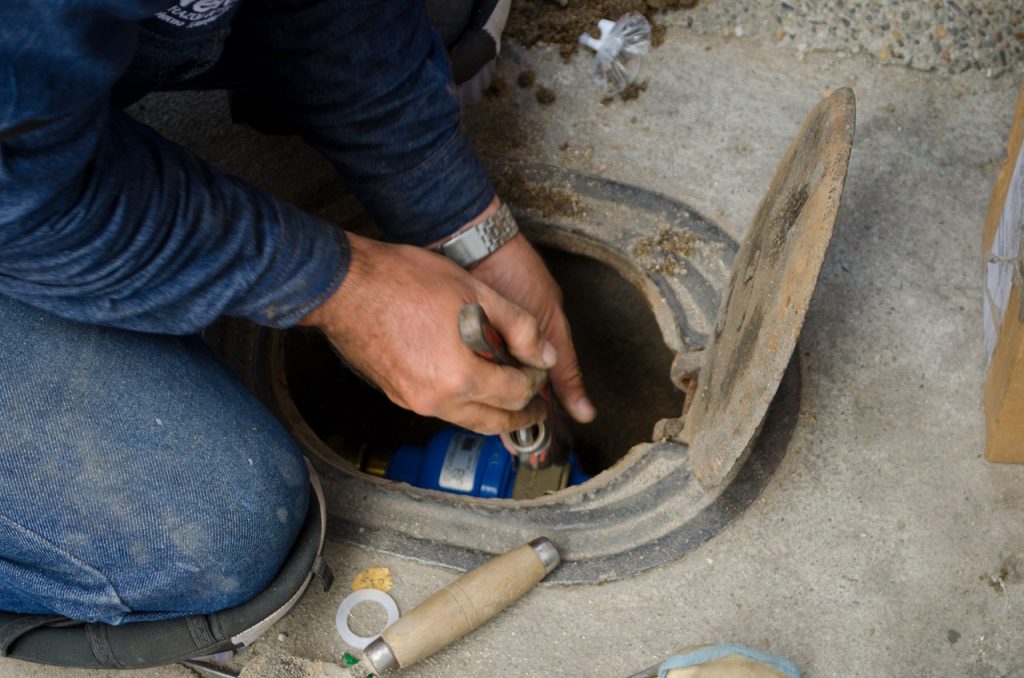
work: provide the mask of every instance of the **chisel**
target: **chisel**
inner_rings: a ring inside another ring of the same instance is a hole
[[[548,405],[548,420],[513,431],[502,438],[514,449],[521,463],[533,469],[543,469],[555,464],[565,464],[568,457],[562,445],[556,443],[552,430],[558,415],[549,387],[545,386],[542,396]],[[479,303],[463,306],[459,315],[459,330],[463,343],[481,357],[503,366],[520,367],[520,363],[508,352],[504,339],[490,321]]]
[[[560,563],[560,555],[550,539],[541,537],[494,558],[462,576],[429,598],[388,628],[365,649],[365,658],[377,674],[385,674],[408,666],[431,655],[480,626],[531,590]]]

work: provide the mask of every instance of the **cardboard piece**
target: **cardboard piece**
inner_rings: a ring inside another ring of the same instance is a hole
[[[1021,152],[1021,144],[1024,137],[1024,87],[1017,103],[1006,159],[995,184],[985,222],[982,241],[983,267],[985,279],[983,322],[986,380],[984,394],[986,425],[985,457],[991,461],[1024,463],[1024,308],[1021,303],[1022,266],[1021,253],[1021,232],[1024,227],[1024,156]]]

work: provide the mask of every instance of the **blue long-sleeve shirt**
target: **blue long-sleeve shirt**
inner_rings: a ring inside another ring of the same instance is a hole
[[[462,131],[445,53],[418,0],[242,0],[240,9],[232,0],[6,0],[0,4],[0,292],[70,319],[154,332],[183,333],[196,331],[224,313],[275,326],[292,325],[321,303],[343,280],[348,264],[347,239],[337,228],[209,165],[111,105],[111,90],[139,65],[140,39],[203,50],[238,70],[247,72],[314,147],[326,154],[391,239],[418,244],[436,241],[484,209],[494,192]],[[233,31],[225,46],[213,39],[226,33],[227,20]]]

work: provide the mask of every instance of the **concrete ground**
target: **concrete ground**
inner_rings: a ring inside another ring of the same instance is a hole
[[[1024,676],[1024,467],[989,464],[983,453],[980,231],[991,187],[1003,156],[1021,69],[990,79],[974,68],[958,75],[927,73],[879,63],[872,55],[822,51],[799,55],[766,37],[689,32],[681,13],[668,16],[668,37],[644,65],[648,88],[635,100],[603,105],[588,83],[587,58],[579,53],[566,65],[554,48],[508,49],[500,70],[509,86],[470,113],[469,126],[482,150],[549,162],[644,186],[689,203],[741,238],[778,161],[803,117],[827,89],[850,85],[858,96],[857,136],[840,218],[803,334],[804,376],[801,416],[785,458],[759,500],[734,524],[685,558],[637,576],[598,586],[541,587],[479,631],[411,670],[408,676],[626,676],[690,643],[733,641],[789,656],[810,676]],[[293,140],[266,140],[227,124],[220,94],[151,96],[139,113],[211,161],[303,204],[330,205],[335,185],[326,167]],[[280,650],[311,658],[339,661],[344,648],[334,632],[334,613],[355,574],[368,566],[390,567],[398,606],[406,612],[456,574],[341,544],[330,544],[326,553],[339,582],[331,593],[310,592],[296,611],[235,661],[238,668],[255,655]],[[0,678],[113,676],[109,674],[53,670],[0,660]],[[525,68],[558,97],[545,107],[514,81]],[[117,674],[142,678],[192,676],[187,669],[171,667]]]

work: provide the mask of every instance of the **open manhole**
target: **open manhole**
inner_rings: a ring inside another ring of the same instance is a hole
[[[593,425],[575,427],[576,453],[590,481],[527,499],[482,499],[415,487],[380,477],[395,449],[404,444],[423,445],[442,424],[404,412],[346,370],[319,333],[300,329],[280,331],[229,321],[212,341],[277,413],[319,469],[329,512],[328,538],[457,569],[473,568],[491,556],[544,534],[562,551],[563,563],[547,580],[565,583],[606,581],[665,563],[704,543],[742,513],[757,497],[785,452],[799,409],[800,374],[794,347],[834,221],[852,139],[852,96],[847,93],[815,108],[779,170],[766,199],[743,248],[689,206],[642,189],[555,167],[493,159],[489,168],[528,235],[539,247],[563,290],[587,385],[601,416]],[[708,430],[683,421],[684,386],[694,387],[693,409]],[[734,391],[744,393],[743,403],[715,403],[715,397]],[[748,316],[760,323],[751,339]],[[696,445],[702,438],[714,440],[714,447]]]
[[[563,291],[579,357],[590,387],[590,394],[602,415],[592,425],[572,427],[573,450],[585,474],[593,476],[615,464],[638,441],[649,440],[657,420],[680,415],[681,393],[669,378],[674,354],[666,345],[645,296],[610,266],[594,258],[543,246],[540,251]],[[423,447],[446,423],[417,416],[390,402],[382,393],[345,368],[324,336],[316,330],[296,329],[283,333],[276,369],[282,369],[288,395],[307,426],[342,460],[366,472],[382,475],[397,447],[410,444]]]

